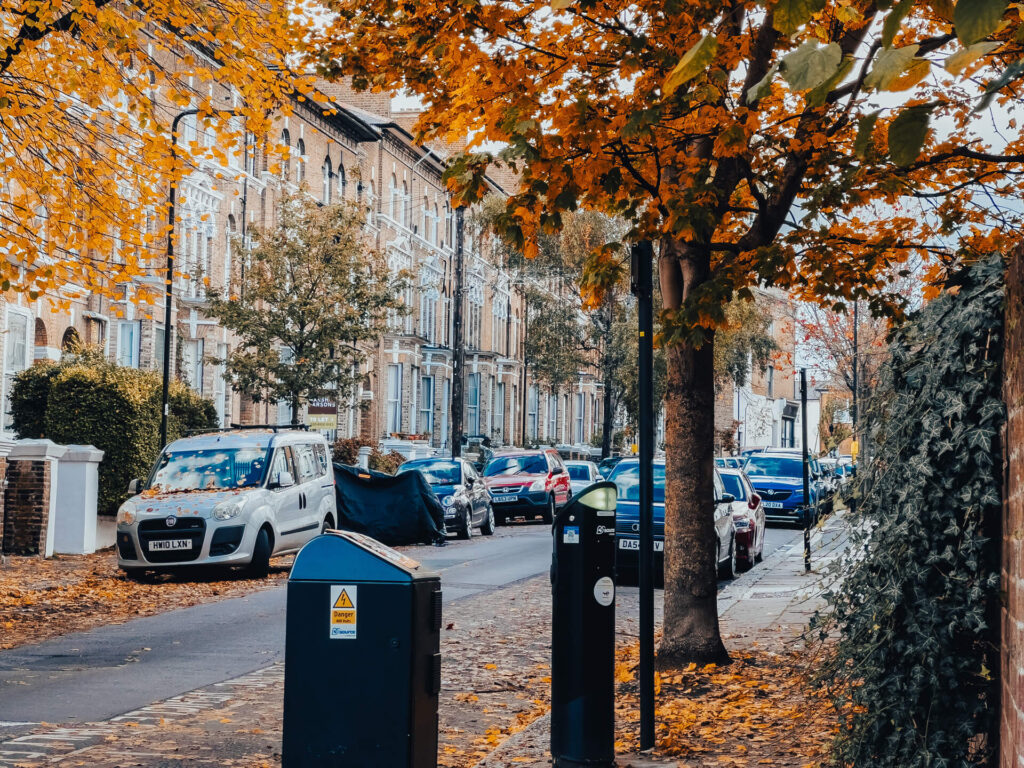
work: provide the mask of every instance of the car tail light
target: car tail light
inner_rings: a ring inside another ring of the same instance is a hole
[[[752,494],[748,503],[748,507],[752,510],[756,510],[757,506],[761,503],[761,498],[757,493]]]

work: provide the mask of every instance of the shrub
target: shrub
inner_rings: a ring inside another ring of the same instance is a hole
[[[359,438],[340,438],[333,443],[332,453],[334,462],[350,465],[356,465],[358,460],[358,455],[359,449],[368,444]]]
[[[394,474],[406,459],[400,452],[392,451],[386,454],[375,447],[370,454],[368,464],[370,469],[390,474]]]
[[[113,514],[127,495],[126,488],[131,479],[147,475],[158,453],[162,382],[159,373],[115,366],[97,355],[83,353],[54,364],[34,366],[18,375],[13,388],[11,406],[16,432],[21,438],[44,437],[62,444],[91,444],[105,452],[99,470],[99,512]],[[187,430],[210,428],[216,425],[216,406],[178,382],[172,382],[169,392],[168,440],[174,440]]]
[[[851,522],[850,558],[836,562],[835,573],[847,572],[829,597],[831,612],[812,621],[823,637],[833,632],[838,638],[833,659],[821,670],[820,681],[830,690],[843,720],[833,753],[834,765],[909,768],[985,765],[991,758],[998,700],[993,670],[998,670],[999,570],[1002,459],[998,439],[1006,416],[1000,393],[1003,334],[1002,261],[995,257],[973,267],[957,279],[958,288],[932,301],[890,339],[890,356],[868,415],[875,456],[861,472],[858,513]]]

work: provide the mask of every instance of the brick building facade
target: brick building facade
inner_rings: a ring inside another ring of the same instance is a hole
[[[209,288],[225,288],[238,280],[244,261],[236,246],[253,227],[272,227],[281,193],[306,194],[325,204],[346,200],[366,211],[368,244],[384,253],[394,270],[408,270],[414,277],[405,298],[409,313],[395,322],[381,342],[364,348],[365,359],[357,373],[361,383],[345,398],[323,398],[312,422],[332,437],[360,437],[371,442],[392,435],[425,437],[438,450],[450,450],[454,240],[455,216],[441,177],[450,147],[431,149],[416,144],[410,131],[416,113],[392,113],[388,95],[355,93],[342,85],[320,84],[321,93],[294,100],[290,114],[279,116],[265,142],[241,139],[234,152],[227,152],[227,168],[201,161],[180,185],[175,228],[176,269],[172,312],[174,335],[170,364],[172,374],[215,402],[221,423],[286,423],[292,418],[288,405],[253,401],[225,384],[223,367],[217,363],[238,343],[228,331],[203,314]],[[48,296],[33,301],[12,292],[3,301],[0,341],[0,400],[4,405],[0,436],[10,437],[7,403],[13,376],[38,360],[56,360],[73,339],[102,346],[110,359],[122,365],[158,371],[163,370],[163,240],[155,237],[151,277],[121,286],[117,301],[67,287],[62,292],[68,308],[58,310]],[[522,295],[483,234],[474,230],[466,216],[464,265],[466,371],[464,432],[488,435],[497,445],[521,443],[526,393],[535,386],[523,373],[524,315]],[[600,428],[600,384],[592,372],[581,372],[560,410],[560,429],[537,432],[552,442],[588,441]],[[179,145],[213,143],[217,138],[192,116],[182,122]],[[144,288],[159,297],[154,305],[137,302],[137,294]],[[323,413],[325,401],[337,407],[337,416]],[[223,88],[223,102],[236,103],[234,94]],[[538,401],[548,396],[538,385]]]

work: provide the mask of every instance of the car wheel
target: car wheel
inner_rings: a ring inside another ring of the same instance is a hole
[[[152,581],[152,579],[148,572],[144,569],[138,568],[133,568],[131,569],[124,569],[123,572],[126,578],[137,583],[143,583]]]
[[[253,550],[253,556],[246,570],[250,576],[256,578],[263,578],[267,576],[269,572],[269,565],[272,552],[269,533],[265,528],[261,528],[257,535]]]
[[[495,516],[492,505],[488,503],[484,520],[480,528],[482,534],[488,536],[494,535],[496,524]]]
[[[324,520],[321,529],[321,534],[325,533],[329,530],[334,529],[335,525],[332,518],[329,514]]]
[[[461,540],[469,540],[472,536],[472,522],[471,511],[467,509],[464,514],[463,523],[457,533],[457,538]]]
[[[548,525],[553,525],[556,509],[555,497],[552,495],[549,499],[548,505],[545,510],[542,517],[544,523]]]
[[[734,538],[730,545],[730,551],[727,559],[724,563],[718,562],[718,574],[720,579],[729,580],[736,578],[737,565],[735,541]],[[720,555],[720,545],[718,551]]]

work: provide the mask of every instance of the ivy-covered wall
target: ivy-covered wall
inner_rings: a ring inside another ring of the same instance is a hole
[[[1001,768],[1024,768],[1024,248],[1016,252],[1009,262],[1007,272],[1007,308],[1005,337],[1004,398],[1007,405],[1007,422],[1005,434],[1007,465],[1005,501],[1002,591],[1005,596],[1002,613],[1002,634]]]

